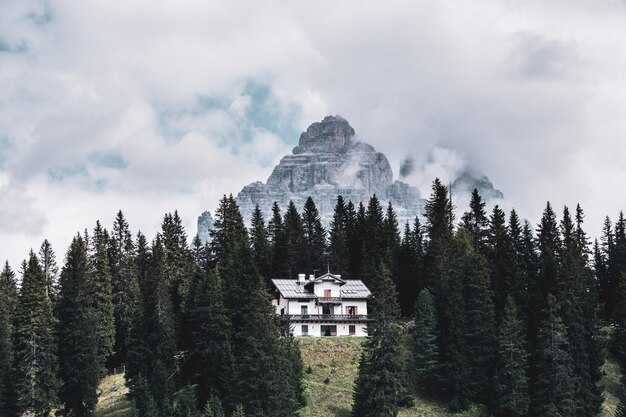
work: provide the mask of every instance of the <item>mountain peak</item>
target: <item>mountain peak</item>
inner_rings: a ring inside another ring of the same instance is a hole
[[[305,132],[302,133],[299,140],[299,145],[294,148],[293,154],[312,153],[346,153],[353,144],[352,139],[356,133],[347,120],[338,115],[328,115],[320,122],[316,122],[310,125]]]

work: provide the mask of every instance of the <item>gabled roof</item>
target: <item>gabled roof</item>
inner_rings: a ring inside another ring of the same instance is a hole
[[[312,290],[306,289],[304,285],[299,284],[297,280],[279,279],[273,279],[272,282],[283,297],[284,298],[309,298],[313,299],[317,297],[315,295]]]
[[[335,275],[329,272],[326,273],[312,280],[310,280],[305,284],[308,286],[313,283],[327,281],[334,281],[338,283],[339,285],[343,285],[347,282],[339,277],[341,276],[339,275]]]
[[[307,299],[313,299],[317,298],[310,286],[299,284],[297,280],[277,279],[273,279],[272,282],[283,298],[288,298],[292,299],[296,298]],[[367,298],[372,294],[361,280],[340,280],[344,283],[341,288],[341,298],[352,299],[362,299]],[[308,281],[307,284],[315,281]]]

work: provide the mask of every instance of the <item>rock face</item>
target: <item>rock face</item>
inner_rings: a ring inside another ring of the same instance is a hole
[[[371,196],[375,194],[385,204],[390,201],[394,206],[400,223],[408,220],[412,222],[415,216],[419,213],[423,203],[418,190],[401,181],[394,181],[390,165],[385,155],[375,150],[371,145],[354,141],[355,131],[342,116],[327,116],[320,122],[313,123],[300,137],[298,146],[294,147],[292,155],[286,155],[274,169],[266,183],[256,182],[245,186],[236,198],[245,220],[249,222],[254,207],[258,204],[267,222],[274,201],[278,202],[283,213],[291,199],[301,211],[307,197],[311,196],[315,202],[324,223],[328,225],[332,217],[338,194],[342,195],[346,201],[350,200],[356,205],[361,202],[366,205]]]
[[[201,241],[205,243],[209,241],[209,233],[213,228],[213,219],[209,211],[205,211],[198,217],[197,224],[197,230],[198,236],[201,240]]]

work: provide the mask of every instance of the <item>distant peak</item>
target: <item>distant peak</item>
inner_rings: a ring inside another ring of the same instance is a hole
[[[338,115],[328,115],[320,122],[316,122],[310,125],[305,132],[302,133],[299,140],[299,144],[293,151],[294,154],[307,153],[345,153],[353,143],[352,140],[355,134],[354,130],[346,119]]]

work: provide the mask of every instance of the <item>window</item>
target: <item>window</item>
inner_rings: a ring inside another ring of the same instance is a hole
[[[302,336],[308,336],[308,325],[303,325],[302,324],[301,329]]]
[[[331,290],[329,289],[325,289],[324,292],[324,297],[331,297]]]
[[[359,315],[358,314],[358,307],[354,306],[347,306],[346,309],[346,315],[353,316]]]
[[[355,325],[349,325],[349,335],[352,336],[356,335],[356,330]]]
[[[304,305],[302,305],[301,308],[301,315],[305,316],[308,315],[308,306]]]

